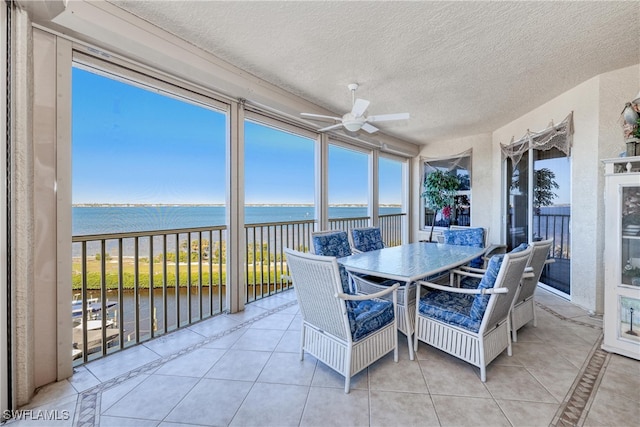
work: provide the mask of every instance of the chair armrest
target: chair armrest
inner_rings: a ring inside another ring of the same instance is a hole
[[[463,294],[494,294],[509,293],[507,288],[465,289],[466,288],[458,288],[436,284],[431,282],[423,281],[417,281],[418,285],[425,286],[434,289],[449,292]]]
[[[341,292],[335,294],[335,296],[341,299],[346,300],[352,300],[357,301],[368,300],[378,298],[380,298],[389,294],[396,291],[400,285],[399,283],[395,283],[395,284],[384,290],[371,294],[361,294],[355,295],[345,294]]]
[[[545,260],[545,264],[550,264],[555,263],[555,259],[551,258],[549,258]]]
[[[486,256],[497,251],[500,251],[501,253],[505,253],[507,249],[507,245],[503,244],[491,244],[485,248],[484,256]]]
[[[454,271],[458,272],[459,270],[460,274],[474,273],[478,274],[482,274],[486,273],[486,269],[479,268],[467,266],[468,265],[464,265],[454,269]]]
[[[480,269],[476,269],[469,267],[470,270],[472,269],[475,270],[480,270],[477,272],[471,271],[459,269],[454,269],[449,272],[452,274],[456,274],[471,277],[482,278],[485,272],[485,270]]]

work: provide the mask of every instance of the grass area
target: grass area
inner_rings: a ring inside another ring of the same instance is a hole
[[[197,286],[200,282],[204,285],[211,283],[215,286],[226,283],[226,266],[213,263],[210,275],[208,261],[202,261],[202,276],[199,275],[199,266],[197,262],[191,262],[190,279],[187,270],[189,266],[185,263],[180,263],[178,267],[179,277],[176,281],[176,263],[167,261],[167,271],[166,278],[163,275],[163,262],[153,262],[153,288],[161,288],[166,280],[167,287],[174,288],[177,282],[179,287]],[[255,269],[251,265],[248,272],[247,283],[251,285],[255,284],[274,283],[280,280],[281,270],[280,263],[267,265],[257,263]],[[94,259],[88,259],[86,264],[87,272],[87,290],[101,290],[102,278],[102,261]],[[119,277],[119,266],[117,260],[106,260],[105,265],[105,276],[106,290],[118,289]],[[126,257],[123,261],[122,270],[122,289],[134,289],[136,280],[134,260]],[[147,289],[150,284],[150,264],[148,259],[138,261],[138,288]],[[77,291],[82,289],[82,266],[79,259],[74,259],[72,266],[72,289]]]

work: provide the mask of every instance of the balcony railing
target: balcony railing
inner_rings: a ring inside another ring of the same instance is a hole
[[[227,235],[226,226],[76,236],[72,238],[73,265],[72,278],[74,330],[74,364],[83,363],[192,324],[226,310],[226,263]],[[316,226],[314,220],[250,224],[245,225],[246,259],[246,304],[289,289],[293,285],[286,279],[287,269],[284,253],[285,246],[307,252],[311,246],[311,234]],[[380,215],[380,225],[385,241],[389,246],[402,244],[402,218],[405,214]],[[348,230],[353,227],[367,226],[367,217],[331,219],[330,228]]]
[[[73,265],[72,275],[74,331],[74,359],[85,362],[149,339],[219,313],[225,310],[225,276],[226,226],[112,234],[76,236],[72,237]]]

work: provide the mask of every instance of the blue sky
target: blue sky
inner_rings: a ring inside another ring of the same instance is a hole
[[[72,127],[72,159],[73,203],[110,203],[223,204],[225,200],[225,162],[226,116],[218,111],[97,75],[74,67],[73,72]],[[245,200],[247,204],[314,203],[314,141],[252,122],[245,122]],[[331,146],[330,157],[329,204],[364,204],[367,200],[367,156],[355,151]],[[380,204],[400,204],[401,166],[399,162],[383,159],[380,163]]]

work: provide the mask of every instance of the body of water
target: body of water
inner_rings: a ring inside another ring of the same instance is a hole
[[[214,226],[225,224],[226,206],[73,206],[72,211],[72,232],[73,236],[82,235],[116,233]],[[245,222],[249,224],[306,220],[312,220],[315,216],[315,208],[311,206],[246,206],[245,211]],[[349,207],[341,206],[329,207],[329,218],[367,217],[367,208],[362,206]],[[401,207],[380,207],[380,214],[386,214],[401,213]]]

